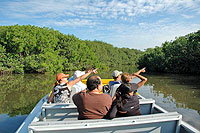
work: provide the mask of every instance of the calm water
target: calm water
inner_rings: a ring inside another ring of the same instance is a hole
[[[0,76],[0,132],[4,132],[7,133],[11,132],[15,132],[20,125],[39,100],[52,89],[54,83],[55,75],[26,74],[24,75]],[[152,74],[150,75],[145,75],[148,79],[148,81],[144,87],[140,88],[139,93],[143,95],[144,97],[148,98],[152,98],[156,100],[156,103],[168,111],[177,111],[183,115],[183,120],[189,123],[194,126],[200,130],[200,84],[199,79],[200,81],[200,76],[176,75],[169,75],[165,74],[159,75]],[[98,74],[103,78],[111,78],[108,72],[100,73]],[[137,78],[134,82],[138,82]]]

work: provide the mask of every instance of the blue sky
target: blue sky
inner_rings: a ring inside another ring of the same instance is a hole
[[[83,40],[100,40],[111,44],[116,47],[125,47],[143,50],[149,48],[153,48],[156,46],[161,46],[162,42],[174,40],[177,37],[186,35],[186,34],[200,30],[200,0],[0,0],[0,25],[12,25],[16,24],[23,25],[34,25],[42,27],[49,27],[59,31],[65,34],[73,34],[77,37]]]

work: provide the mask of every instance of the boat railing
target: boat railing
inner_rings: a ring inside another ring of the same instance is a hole
[[[154,114],[135,116],[117,118],[111,119],[113,120],[103,119],[83,120],[58,121],[44,121],[32,122],[29,126],[29,132],[38,132],[36,133],[45,132],[78,132],[84,133],[89,132],[173,132],[177,133],[180,132],[180,124],[182,117],[183,116],[176,112],[170,112],[168,113],[164,113]]]

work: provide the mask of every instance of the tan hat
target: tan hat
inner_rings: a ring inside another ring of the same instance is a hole
[[[122,72],[117,70],[114,70],[112,73],[113,78],[114,77],[117,77],[122,74]]]
[[[69,74],[59,73],[56,77],[57,82],[58,81],[65,77],[68,78],[69,76]]]

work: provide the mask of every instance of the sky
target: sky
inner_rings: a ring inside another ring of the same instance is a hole
[[[115,47],[123,48],[122,47],[144,50],[148,48],[153,48],[156,46],[161,46],[166,41],[173,41],[177,37],[183,36],[196,31],[200,30],[200,0],[0,0],[0,26],[9,25],[29,25],[27,24],[43,27],[48,27],[66,34],[72,34],[82,40],[99,40],[111,44]]]

